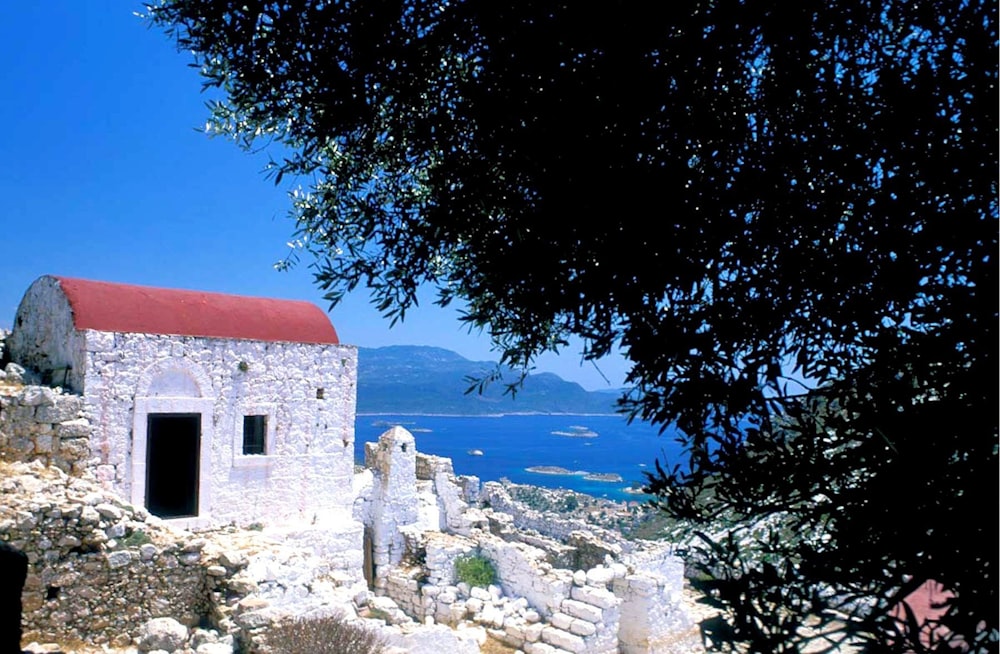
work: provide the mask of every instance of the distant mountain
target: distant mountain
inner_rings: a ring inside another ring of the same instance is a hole
[[[609,414],[614,412],[615,394],[585,391],[579,384],[566,381],[551,373],[529,375],[514,398],[503,394],[505,381],[515,381],[518,377],[512,370],[502,381],[491,383],[483,394],[465,392],[470,384],[468,377],[483,377],[496,368],[494,362],[468,360],[454,352],[440,348],[425,346],[391,346],[379,348],[358,348],[358,413],[416,413],[470,415],[525,413]]]

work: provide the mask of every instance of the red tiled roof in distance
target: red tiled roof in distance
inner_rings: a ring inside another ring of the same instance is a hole
[[[267,341],[338,344],[338,336],[328,317],[320,308],[309,302],[252,297],[94,281],[56,276],[57,280],[72,309],[74,328],[113,332],[168,334]]]

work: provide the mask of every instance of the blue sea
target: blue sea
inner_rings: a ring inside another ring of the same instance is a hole
[[[564,488],[591,495],[616,500],[642,500],[645,496],[626,493],[625,488],[646,482],[642,471],[655,471],[654,461],[676,463],[681,451],[669,430],[661,436],[657,427],[637,422],[630,424],[621,416],[533,415],[480,416],[360,415],[356,420],[356,460],[363,461],[364,442],[373,441],[393,425],[401,425],[415,435],[417,451],[452,458],[456,474],[474,475],[485,481],[507,478],[514,482],[554,488]],[[568,470],[592,473],[615,473],[623,477],[621,482],[590,481],[579,475],[554,475],[529,472],[525,469],[534,466],[558,466]],[[481,450],[482,455],[470,454]]]

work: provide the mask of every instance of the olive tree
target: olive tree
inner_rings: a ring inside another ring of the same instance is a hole
[[[702,533],[709,592],[727,608],[728,632],[715,631],[720,648],[741,642],[758,651],[794,651],[822,630],[808,627],[819,618],[844,636],[885,648],[908,648],[997,647],[997,31],[995,6],[982,0],[856,0],[784,3],[762,0],[692,0],[642,3],[266,0],[163,0],[146,15],[193,55],[216,99],[210,103],[209,129],[248,149],[270,148],[274,180],[297,185],[289,202],[298,244],[331,302],[362,286],[389,319],[403,318],[422,287],[433,287],[441,304],[461,300],[467,324],[486,330],[504,363],[525,370],[539,354],[581,338],[585,360],[621,350],[633,364],[621,407],[635,418],[677,428],[686,458],[659,464],[649,483],[664,508]],[[928,578],[944,584],[955,596],[940,628],[956,638],[930,644],[891,618],[892,606]]]

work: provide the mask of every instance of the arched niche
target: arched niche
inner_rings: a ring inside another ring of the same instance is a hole
[[[204,398],[211,389],[211,382],[209,377],[199,365],[187,359],[177,357],[156,362],[144,370],[139,377],[136,394],[136,398],[167,397],[179,397]]]

